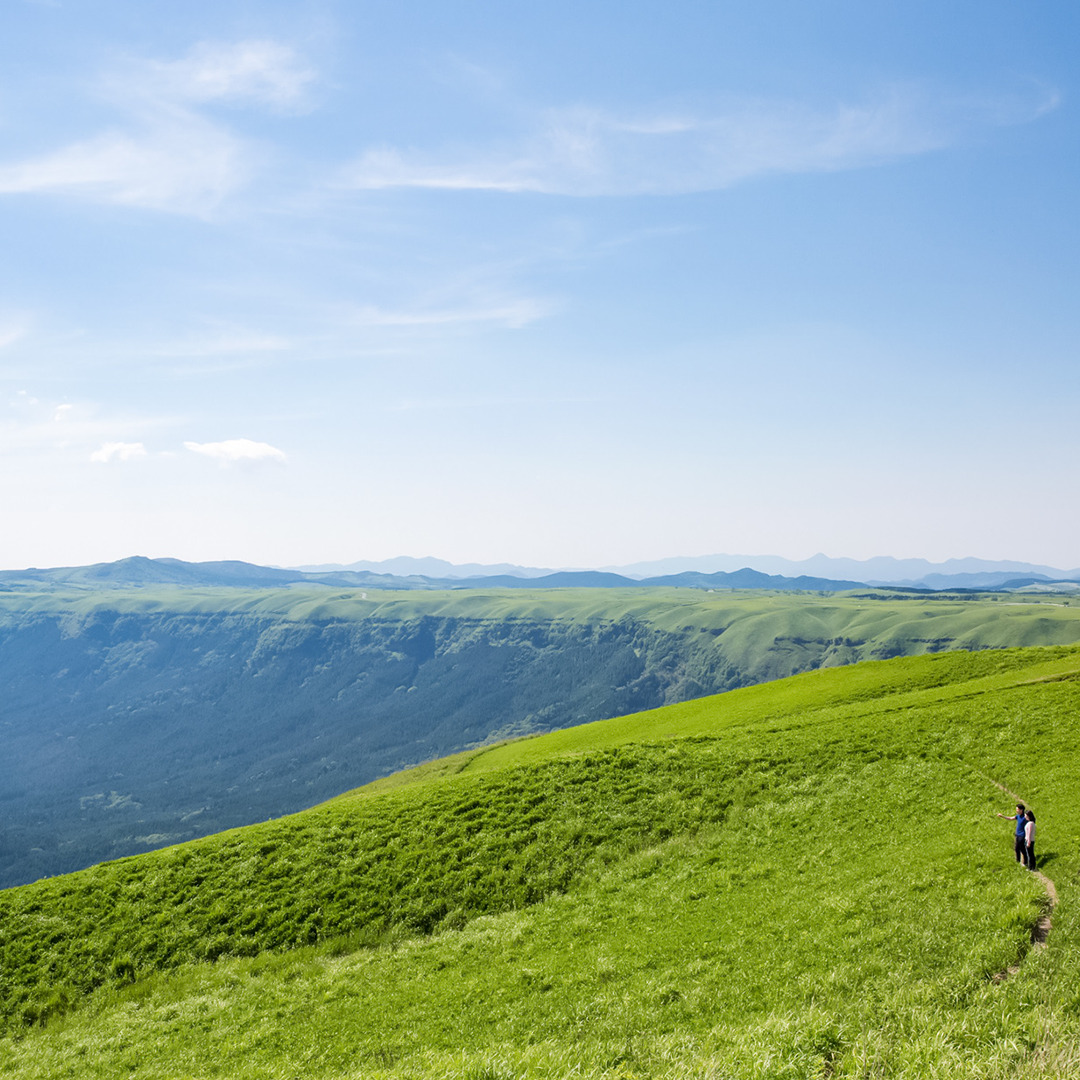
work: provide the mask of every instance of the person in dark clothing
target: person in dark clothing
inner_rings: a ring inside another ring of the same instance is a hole
[[[1005,815],[998,813],[997,817],[1008,820],[1015,820],[1016,826],[1014,841],[1014,848],[1016,861],[1027,866],[1027,852],[1025,832],[1026,822],[1026,806],[1021,802],[1017,802],[1015,815]]]

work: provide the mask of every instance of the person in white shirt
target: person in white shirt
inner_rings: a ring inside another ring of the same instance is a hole
[[[1036,827],[1035,814],[1028,808],[1025,812],[1026,821],[1024,834],[1026,853],[1026,864],[1028,869],[1034,871],[1036,867],[1034,849]]]

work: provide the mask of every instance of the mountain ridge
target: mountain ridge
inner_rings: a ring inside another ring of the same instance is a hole
[[[83,588],[161,586],[268,588],[315,585],[332,587],[408,589],[573,588],[635,588],[658,587],[719,588],[842,591],[863,586],[861,582],[808,577],[790,578],[742,568],[733,573],[702,574],[690,572],[649,578],[634,578],[606,571],[587,570],[555,571],[531,577],[506,573],[485,576],[436,578],[421,574],[402,576],[370,570],[349,570],[313,572],[257,565],[234,560],[192,563],[170,558],[152,559],[142,556],[134,556],[113,562],[85,566],[0,572],[0,588],[57,587],[79,587]]]
[[[745,564],[730,570],[696,569],[689,565],[712,566],[718,558],[735,564],[743,557],[711,557],[700,559],[674,559],[615,570],[541,570],[531,568],[469,564],[458,566],[433,559],[397,559],[330,570],[273,567],[233,560],[190,562],[178,559],[132,556],[112,562],[79,566],[0,571],[0,590],[65,587],[92,588],[120,586],[282,587],[316,585],[341,588],[434,589],[591,587],[596,588],[670,587],[845,591],[867,587],[947,590],[992,590],[1036,584],[1080,584],[1080,570],[1065,572],[1023,564],[992,564],[977,560],[954,560],[938,566],[968,566],[963,572],[936,571],[919,578],[840,577],[806,573],[771,573]],[[782,564],[792,571],[821,565],[839,570],[856,565],[853,560],[824,560],[824,556],[798,563],[764,556],[762,562]],[[646,566],[667,566],[672,572],[635,577]],[[433,576],[418,571],[449,568],[463,573]],[[898,568],[910,569],[912,561],[893,560]],[[464,573],[478,569],[495,571],[481,574]]]
[[[693,573],[735,572],[745,568],[777,576],[803,576],[851,580],[870,585],[891,584],[948,588],[993,585],[1016,576],[1037,576],[1055,580],[1080,577],[1080,566],[1069,570],[1017,560],[991,560],[965,556],[937,562],[921,558],[878,556],[863,560],[819,554],[800,560],[773,555],[728,554],[720,553],[700,556],[678,556],[620,564],[606,564],[596,567],[568,567],[542,568],[505,563],[493,564],[472,563],[457,564],[438,558],[401,556],[384,560],[363,560],[347,564],[299,565],[291,569],[322,573],[363,570],[386,574],[464,578],[500,575],[534,578],[561,572],[600,571],[637,579]]]
[[[989,560],[973,557],[953,558],[937,563],[921,558],[903,559],[891,556],[878,556],[863,560],[829,556],[819,553],[806,559],[795,560],[773,555],[719,554],[694,557],[679,557],[629,564],[615,569],[630,576],[645,576],[691,570],[702,572],[731,571],[745,566],[765,572],[784,575],[801,574],[852,579],[873,585],[889,584],[916,585],[928,576],[936,574],[949,579],[962,575],[1005,573],[1011,576],[1036,575],[1052,578],[1070,578],[1080,575],[1080,568],[1065,570],[1044,565],[1012,560]],[[948,579],[947,588],[960,583]]]

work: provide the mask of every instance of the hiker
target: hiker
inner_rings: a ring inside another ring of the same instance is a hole
[[[1014,849],[1017,862],[1026,865],[1026,840],[1025,836],[1026,820],[1026,806],[1020,801],[1016,805],[1016,815],[1005,815],[998,813],[998,817],[1007,820],[1016,820],[1016,825],[1014,844]]]
[[[1025,814],[1025,836],[1026,858],[1027,868],[1033,872],[1036,868],[1036,864],[1034,850],[1035,834],[1036,826],[1034,813],[1028,808]]]

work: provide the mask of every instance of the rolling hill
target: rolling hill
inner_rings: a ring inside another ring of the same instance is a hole
[[[384,779],[301,814],[0,892],[0,995],[7,1026],[0,1048],[3,1075],[14,1077],[306,1076],[315,1078],[768,1077],[1080,1076],[1080,945],[1076,914],[1080,699],[1080,647],[953,653],[851,665],[473,751]],[[1041,864],[1061,895],[1045,947],[1031,944],[1050,903],[1047,885],[1012,861],[1008,793],[1021,793],[1038,812]]]

